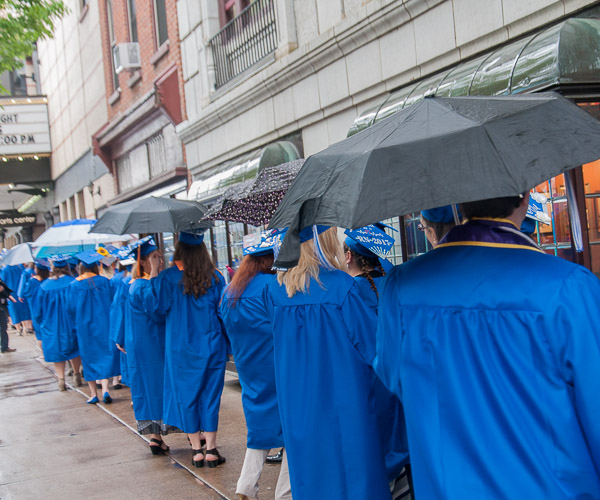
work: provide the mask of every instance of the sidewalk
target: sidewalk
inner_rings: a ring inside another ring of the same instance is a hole
[[[86,405],[85,401],[89,396],[76,387],[62,393],[58,391],[55,377],[49,365],[43,362],[32,335],[20,337],[10,334],[10,346],[18,349],[15,353],[0,355],[0,499],[54,499],[72,498],[101,499],[161,499],[168,498],[235,499],[235,488],[245,453],[246,431],[240,395],[241,389],[235,377],[227,375],[221,405],[218,448],[228,462],[216,469],[196,469],[191,467],[191,449],[184,434],[167,435],[165,440],[171,448],[170,456],[153,457],[148,449],[147,441],[136,433],[129,389],[111,390],[113,405]],[[260,483],[260,499],[273,499],[280,466],[266,465]]]

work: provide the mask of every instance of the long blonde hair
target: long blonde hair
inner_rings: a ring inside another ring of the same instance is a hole
[[[281,271],[277,273],[277,280],[280,285],[285,285],[287,294],[291,299],[297,292],[307,293],[309,288],[310,279],[313,278],[322,286],[319,279],[320,263],[315,249],[314,240],[312,239],[301,244],[301,254],[299,260],[298,265],[286,271]],[[337,228],[333,227],[318,235],[320,248],[330,264],[341,271],[344,258],[341,244],[337,236]]]

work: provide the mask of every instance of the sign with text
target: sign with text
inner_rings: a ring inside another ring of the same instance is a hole
[[[15,155],[45,153],[51,153],[51,148],[47,109],[47,104],[43,103],[25,104],[8,104],[4,102],[0,110],[0,155]]]
[[[36,215],[18,214],[14,215],[4,214],[0,213],[0,227],[4,227],[27,226],[32,225],[36,223]]]

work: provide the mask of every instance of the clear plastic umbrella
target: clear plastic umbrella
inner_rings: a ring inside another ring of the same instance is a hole
[[[73,254],[93,249],[100,243],[125,242],[134,238],[131,234],[122,235],[95,233],[89,232],[97,221],[93,219],[78,219],[69,221],[62,222],[51,227],[38,237],[33,244],[35,248],[34,254],[36,258],[40,258],[57,253],[66,254]]]

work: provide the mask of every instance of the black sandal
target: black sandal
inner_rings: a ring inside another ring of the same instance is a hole
[[[202,449],[199,450],[193,449],[192,465],[196,467],[197,468],[201,468],[205,465],[205,461],[204,457],[200,460],[194,460],[194,456],[198,454],[202,454]]]
[[[153,438],[150,439],[151,443],[155,443],[159,446],[153,446],[150,444],[150,448],[153,455],[163,455],[170,450],[169,446],[164,443],[164,441]],[[167,446],[165,447],[167,448],[163,448],[163,445]]]
[[[209,468],[216,468],[217,466],[222,464],[226,462],[226,458],[220,455],[218,449],[214,448],[214,449],[206,451],[206,455],[210,454],[218,457],[217,460],[210,460],[206,459],[207,464]]]

